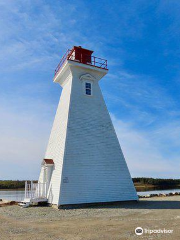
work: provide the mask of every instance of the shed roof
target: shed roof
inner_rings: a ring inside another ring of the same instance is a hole
[[[54,163],[53,159],[44,159],[44,162],[47,164],[54,164]]]

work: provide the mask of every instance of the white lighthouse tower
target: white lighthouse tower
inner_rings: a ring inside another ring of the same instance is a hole
[[[96,57],[92,56],[93,51],[88,50],[80,47],[75,47],[71,50],[68,50],[62,59],[55,72],[54,82],[59,84],[63,88],[52,129],[44,161],[43,159],[39,180],[39,184],[45,184],[46,192],[46,197],[49,203],[59,206],[63,205],[106,202],[137,200],[138,198],[126,163],[106,106],[98,83],[101,78],[107,74],[107,61]],[[38,191],[42,192],[42,188]]]

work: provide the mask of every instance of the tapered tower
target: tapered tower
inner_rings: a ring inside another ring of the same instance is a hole
[[[98,83],[101,78],[107,74],[107,61],[96,57],[92,56],[93,51],[88,50],[80,47],[75,47],[71,50],[68,50],[55,71],[54,82],[60,84],[63,89],[53,125],[45,157],[42,163],[41,171],[39,179],[39,183],[46,183],[46,191],[48,202],[59,206],[63,205],[89,203],[122,201],[138,199],[129,171],[107,109]]]

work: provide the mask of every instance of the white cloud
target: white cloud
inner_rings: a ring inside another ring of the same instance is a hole
[[[56,51],[61,50],[67,47],[67,44],[72,44],[73,34],[69,35],[66,34],[66,30],[62,24],[63,16],[62,12],[63,6],[58,5],[58,14],[54,11],[53,6],[41,1],[35,2],[18,0],[16,3],[13,1],[7,1],[3,3],[0,3],[0,13],[1,17],[0,26],[0,43],[3,47],[0,51],[1,72],[3,72],[27,69],[37,69],[41,68],[41,72],[53,69],[60,59],[60,57]],[[74,24],[71,19],[69,22],[69,26]],[[67,15],[71,10],[69,7]]]
[[[0,169],[0,179],[10,179],[11,177],[14,179],[37,179],[39,173],[41,161],[44,155],[50,132],[55,112],[56,106],[49,106],[42,102],[38,102],[34,101],[26,112],[26,110],[19,112],[16,111],[11,107],[4,106],[4,109],[0,109],[1,114],[0,123],[0,132],[1,136],[0,141],[1,163],[2,167]],[[133,177],[137,176],[152,177],[161,177],[178,178],[180,174],[180,163],[179,159],[180,147],[180,140],[179,131],[180,125],[166,126],[149,131],[136,130],[132,124],[124,122],[112,115],[113,122],[123,151],[131,173]],[[171,149],[174,145],[174,152],[168,152],[168,144]],[[44,117],[45,112],[49,112],[47,118]],[[22,104],[21,100],[18,104]]]
[[[55,114],[55,106],[46,103],[42,101],[39,101],[36,99],[29,101],[28,98],[15,98],[10,102],[1,101],[0,114],[1,112],[0,125],[0,136],[1,134],[0,143],[1,162],[0,175],[0,179],[37,179],[40,169],[41,160],[43,159],[45,151],[49,136],[54,114]]]
[[[131,173],[133,177],[157,177],[172,178],[179,178],[180,172],[179,150],[180,144],[180,136],[173,136],[172,133],[176,132],[180,125],[178,126],[164,126],[158,129],[155,129],[151,131],[144,131],[136,129],[131,125],[133,124],[126,123],[112,115],[113,122],[123,151]],[[173,149],[171,145],[176,146],[176,152],[173,153],[172,151],[166,153],[166,149],[169,146],[163,142],[165,141],[169,141],[170,138],[169,148]]]

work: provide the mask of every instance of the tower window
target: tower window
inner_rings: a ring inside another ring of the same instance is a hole
[[[86,81],[85,86],[85,91],[86,95],[90,95],[91,97],[92,93],[92,84],[91,83],[87,83]]]

